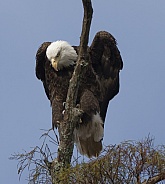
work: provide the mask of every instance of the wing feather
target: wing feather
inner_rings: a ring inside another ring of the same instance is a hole
[[[44,42],[39,48],[36,54],[36,66],[35,70],[36,74],[36,77],[43,82],[43,87],[44,85],[45,92],[48,98],[49,99],[50,99],[49,95],[49,91],[46,83],[45,74],[45,69],[46,55],[46,51],[47,47],[52,43],[50,42]]]
[[[96,34],[92,43],[89,49],[89,53],[91,62],[94,69],[100,81],[101,87],[101,92],[103,97],[101,102],[100,100],[100,114],[104,122],[106,114],[109,102],[114,96],[118,94],[119,90],[119,73],[122,68],[123,68],[123,64],[121,56],[119,50],[118,50],[116,41],[114,37],[109,33],[105,31],[101,31]]]
[[[45,92],[47,96],[50,101],[52,108],[52,128],[56,127],[57,129],[58,121],[59,123],[62,119],[62,111],[64,110],[63,103],[64,101],[65,103],[67,91],[72,72],[73,69],[64,69],[61,71],[56,72],[52,67],[50,64],[50,61],[47,59],[46,54],[47,47],[52,43],[50,42],[44,42],[39,48],[36,54],[36,69],[35,67],[36,76],[38,79],[42,81],[45,91]]]

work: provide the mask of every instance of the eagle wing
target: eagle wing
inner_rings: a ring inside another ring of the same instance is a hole
[[[43,87],[44,85],[45,92],[49,100],[50,100],[49,91],[46,83],[45,70],[46,55],[46,51],[47,47],[52,43],[50,42],[44,42],[39,48],[36,54],[36,66],[35,70],[36,74],[36,77],[43,82]]]
[[[36,54],[36,70],[35,68],[37,78],[42,81],[45,91],[46,94],[51,103],[52,109],[52,128],[56,127],[57,129],[58,121],[59,123],[62,119],[62,111],[64,110],[63,101],[64,103],[66,99],[66,95],[70,78],[69,74],[68,76],[66,70],[55,72],[51,65],[46,56],[46,52],[47,48],[51,43],[52,42],[44,42],[39,48]]]
[[[119,73],[123,66],[123,64],[121,56],[119,50],[118,50],[116,41],[114,37],[109,33],[105,31],[99,31],[95,36],[91,45],[89,49],[89,52],[90,60],[95,71],[98,77],[100,82],[102,99],[99,103],[100,103],[100,114],[104,123],[106,115],[106,114],[109,102],[114,96],[118,94],[119,90]]]

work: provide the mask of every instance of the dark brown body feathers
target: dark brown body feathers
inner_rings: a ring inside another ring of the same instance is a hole
[[[82,118],[82,122],[88,122],[92,121],[92,115],[99,113],[103,122],[105,121],[106,114],[109,102],[114,96],[118,94],[119,90],[119,73],[123,66],[122,58],[118,49],[116,45],[116,41],[113,36],[109,32],[101,31],[96,34],[92,43],[90,47],[88,48],[89,58],[90,61],[83,76],[82,76],[77,99],[77,104],[80,104],[80,108],[85,112]],[[46,51],[47,47],[52,43],[50,42],[44,42],[40,47],[37,52],[36,57],[36,74],[37,78],[41,80],[43,84],[46,94],[51,103],[52,109],[52,125],[54,129],[63,117],[62,112],[64,109],[63,102],[65,102],[69,85],[69,81],[72,76],[74,70],[74,66],[69,67],[57,72],[52,68],[49,61],[46,56]],[[98,155],[102,148],[101,140],[97,142],[93,140],[90,142],[89,140],[94,138],[88,137],[86,140],[79,138],[79,141],[82,143],[80,151],[83,154],[85,154],[89,157]],[[74,48],[78,53],[78,47],[74,46]],[[95,145],[96,149],[92,148],[91,144]],[[82,131],[85,131],[83,126]]]

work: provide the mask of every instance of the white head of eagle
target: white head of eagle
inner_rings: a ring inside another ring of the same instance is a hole
[[[72,46],[71,46],[68,42],[64,41],[59,40],[61,41],[52,42],[48,47],[46,51],[46,55],[48,59],[51,63],[52,67],[57,71],[58,71],[64,68],[75,64],[76,61],[78,56],[76,52]]]

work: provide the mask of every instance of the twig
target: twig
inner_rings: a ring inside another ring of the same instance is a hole
[[[161,173],[153,177],[146,181],[142,182],[142,184],[155,184],[161,181],[165,180],[165,173]]]

